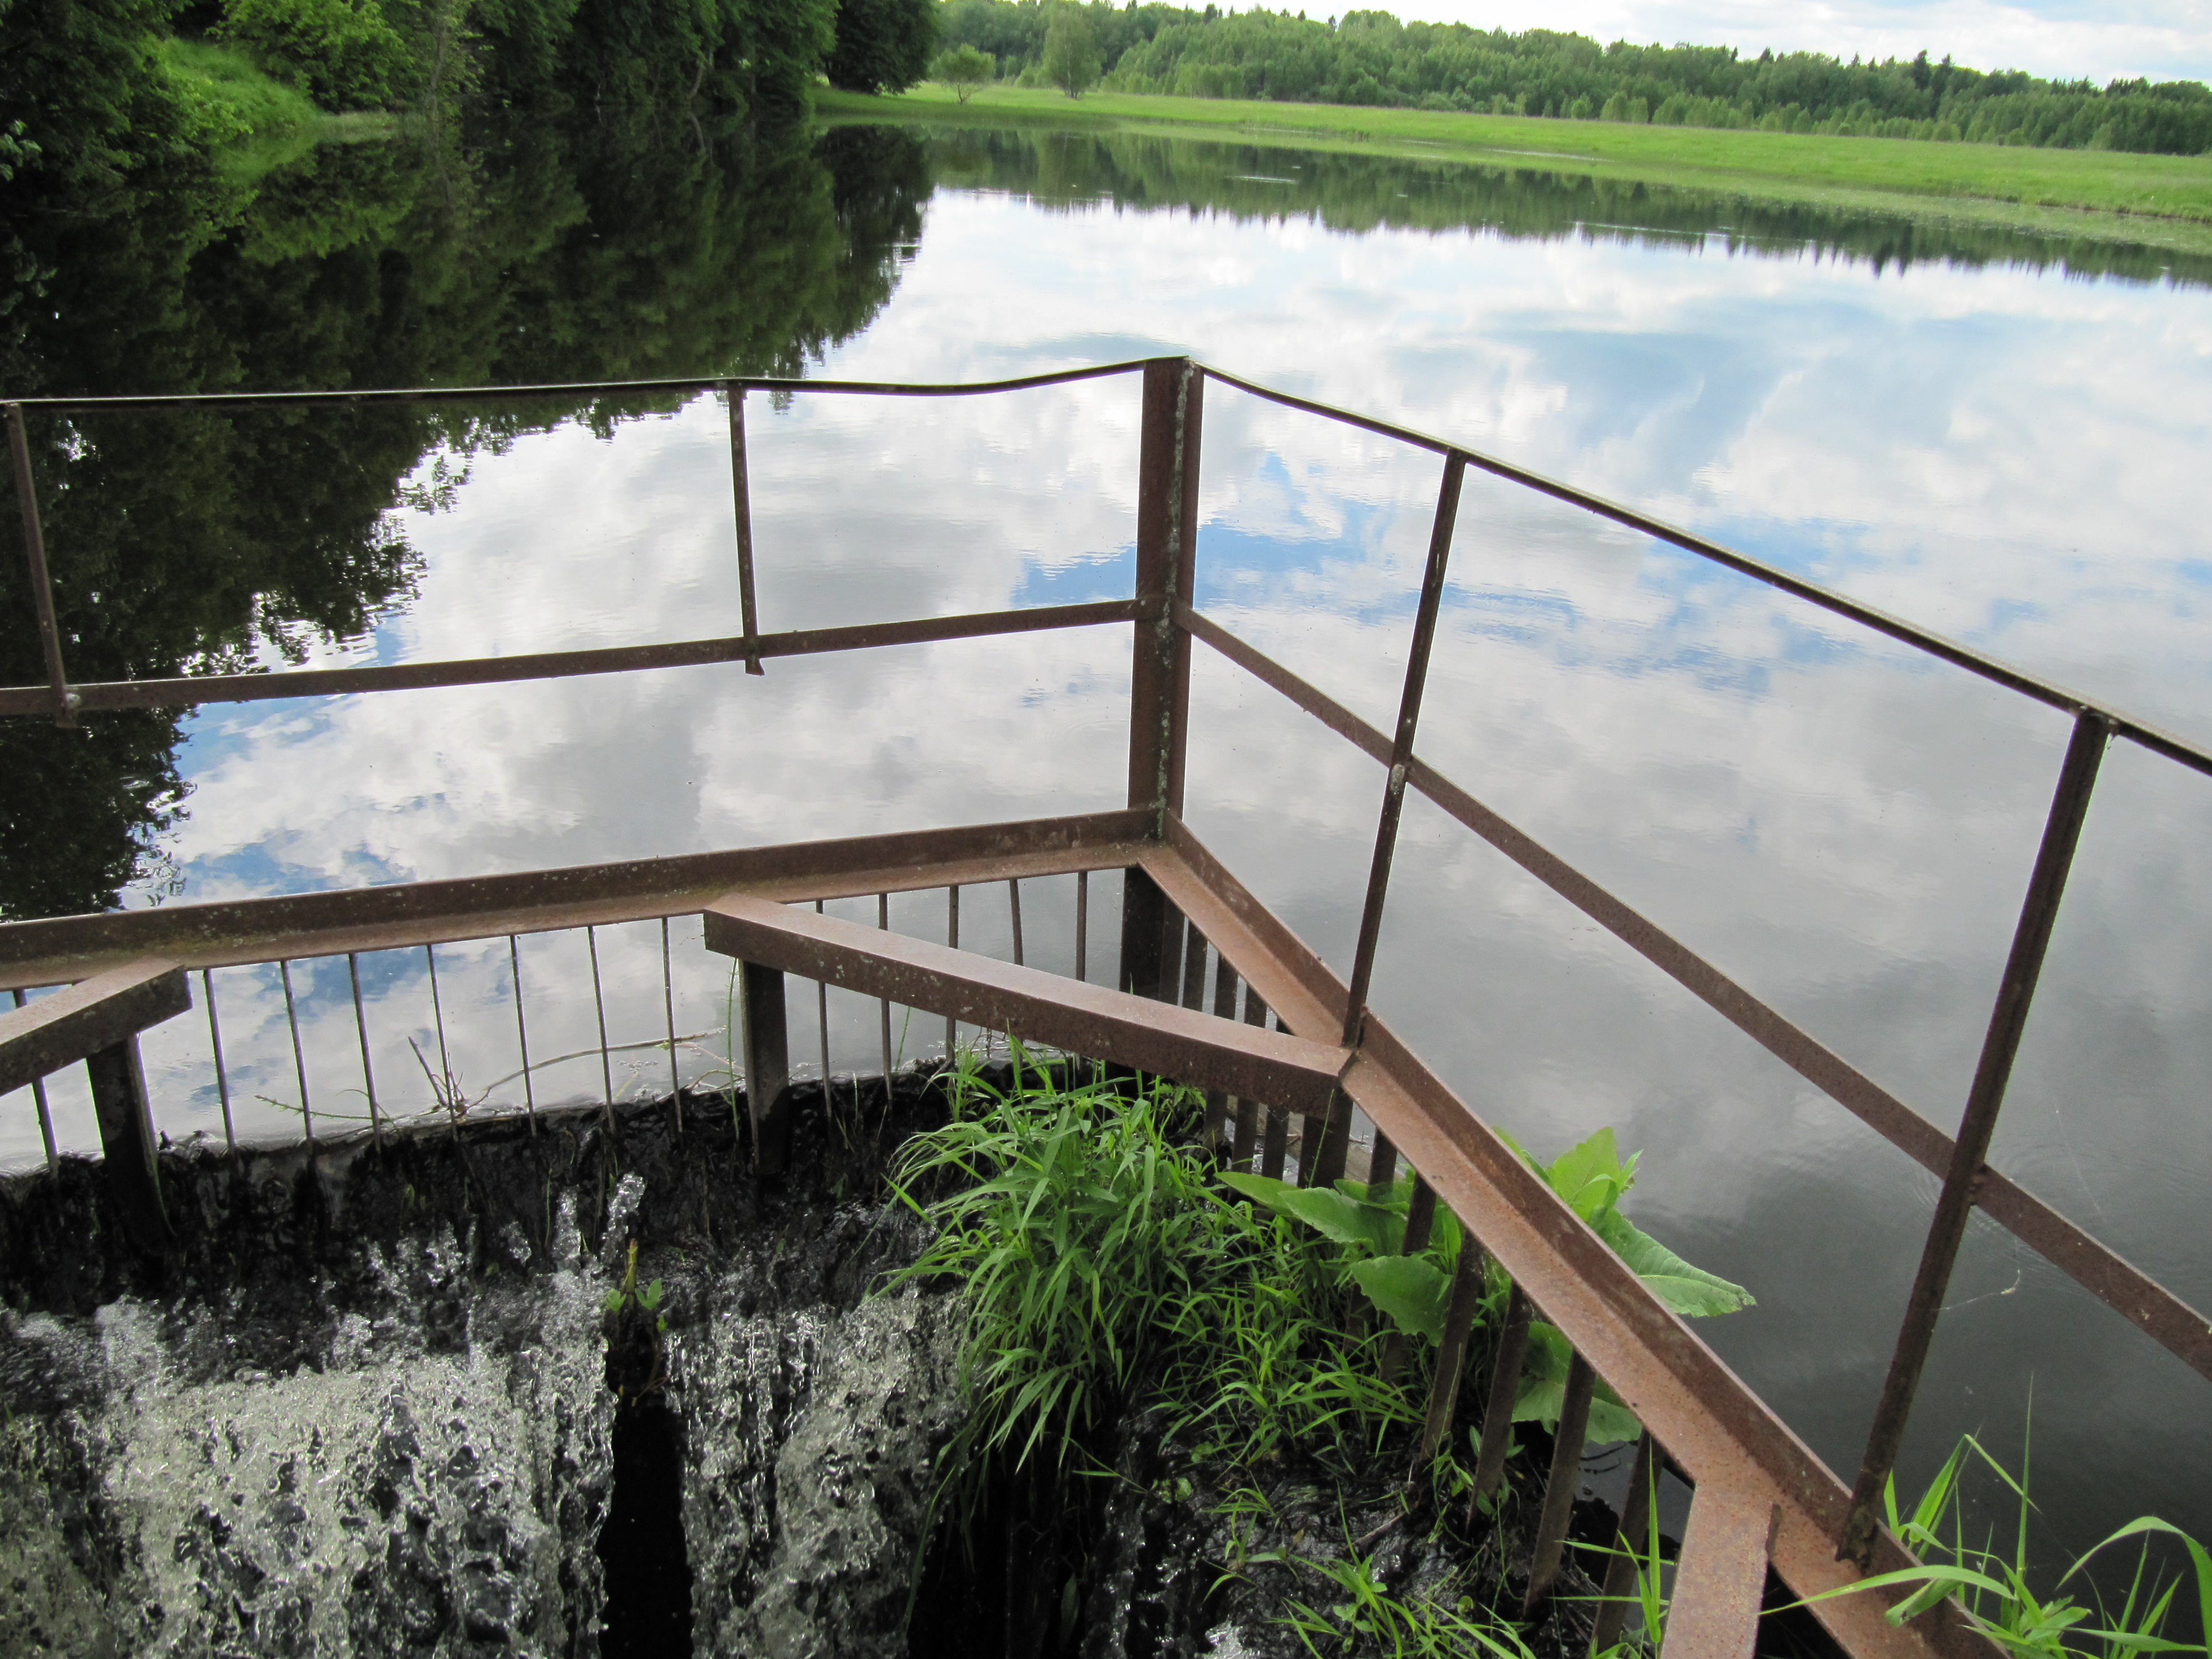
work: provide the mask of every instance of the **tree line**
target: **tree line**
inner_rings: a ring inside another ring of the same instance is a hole
[[[19,197],[43,189],[111,185],[172,161],[201,156],[251,129],[233,65],[296,90],[323,112],[380,111],[433,118],[490,106],[550,112],[578,107],[655,120],[732,109],[769,118],[799,114],[817,76],[853,90],[896,91],[921,78],[935,44],[936,0],[0,0],[0,182]]]
[[[1985,72],[1928,57],[1848,62],[1812,52],[1745,57],[1731,47],[1638,46],[1537,28],[1517,33],[1460,24],[1405,23],[1386,11],[1353,11],[1322,21],[1286,12],[1197,10],[1158,4],[1058,4],[1048,0],[945,0],[939,33],[948,49],[989,55],[999,77],[1147,94],[1419,108],[1711,127],[2192,155],[2212,152],[2212,89],[2199,81],[2045,81],[2019,71]]]

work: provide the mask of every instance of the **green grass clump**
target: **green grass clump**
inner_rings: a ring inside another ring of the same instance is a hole
[[[2212,1553],[2177,1527],[2154,1516],[2138,1517],[2075,1559],[2048,1593],[2039,1593],[2029,1583],[2028,1517],[2031,1511],[2026,1451],[2017,1479],[1971,1434],[1961,1439],[1913,1508],[1900,1512],[1893,1475],[1884,1484],[1885,1524],[1924,1565],[1873,1577],[1824,1597],[1909,1586],[1911,1593],[1887,1611],[1888,1622],[1899,1626],[1948,1599],[1954,1600],[1972,1625],[2003,1652],[2024,1659],[2122,1659],[2153,1652],[2207,1653],[2205,1643],[2173,1640],[2166,1634],[2184,1578],[2164,1577],[2153,1567],[2148,1547],[2153,1536],[2172,1537],[2184,1549],[2192,1571],[2200,1634],[2212,1637]],[[1977,1462],[2010,1493],[2018,1508],[2010,1551],[1999,1547],[1993,1530],[1974,1541],[1965,1521],[1965,1478]],[[2087,1601],[2063,1593],[2095,1557],[2130,1537],[2142,1539],[2134,1571],[2116,1608],[2082,1578]]]
[[[994,1459],[1020,1469],[1039,1453],[1064,1464],[1130,1408],[1163,1410],[1167,1431],[1200,1467],[1249,1468],[1288,1456],[1348,1476],[1423,1416],[1464,1234],[1440,1206],[1425,1250],[1401,1252],[1413,1178],[1377,1192],[1354,1180],[1319,1189],[1218,1169],[1196,1142],[1203,1096],[1166,1081],[1054,1080],[1015,1048],[1017,1086],[999,1091],[967,1060],[947,1079],[951,1121],[908,1142],[892,1173],[896,1194],[938,1229],[932,1244],[894,1280],[955,1279],[967,1295],[960,1382],[973,1410],[946,1456],[947,1479],[972,1501]],[[1748,1292],[1690,1266],[1628,1224],[1615,1206],[1635,1177],[1606,1129],[1537,1169],[1678,1312],[1713,1315],[1748,1304]],[[1540,1321],[1533,1328],[1515,1417],[1548,1427],[1556,1423],[1570,1355],[1565,1339]],[[1487,1376],[1489,1338],[1500,1325],[1511,1287],[1495,1261],[1488,1262],[1471,1376]],[[1601,1442],[1634,1436],[1639,1425],[1602,1387],[1589,1428]],[[1465,1482],[1461,1449],[1447,1442],[1433,1475],[1447,1490]]]
[[[1042,1448],[1056,1460],[1120,1411],[1158,1346],[1158,1314],[1223,1273],[1237,1231],[1199,1164],[1174,1145],[1193,1110],[1188,1091],[1157,1083],[1127,1097],[1102,1076],[1064,1089],[1048,1085],[999,1092],[969,1062],[951,1078],[951,1121],[908,1142],[893,1176],[896,1191],[939,1227],[935,1241],[900,1278],[957,1277],[966,1289],[967,1322],[959,1380],[975,1407],[962,1457],[978,1461],[1012,1451],[1017,1467]],[[949,1182],[954,1189],[925,1205],[916,1194]]]
[[[1047,1474],[1095,1473],[1109,1464],[1109,1435],[1132,1413],[1153,1413],[1224,1517],[1274,1518],[1260,1471],[1292,1460],[1328,1481],[1369,1477],[1394,1433],[1407,1446],[1428,1396],[1447,1299],[1462,1251],[1477,1247],[1440,1205],[1425,1249],[1403,1253],[1411,1178],[1379,1190],[1353,1180],[1316,1189],[1223,1170],[1198,1140],[1204,1097],[1166,1081],[1042,1068],[1016,1043],[1012,1087],[994,1087],[968,1054],[945,1080],[951,1121],[908,1141],[892,1170],[894,1194],[937,1230],[922,1254],[889,1283],[956,1279],[965,1296],[959,1379],[971,1411],[942,1458],[938,1497],[972,1516],[990,1476],[1045,1462]],[[1910,1590],[1887,1616],[1900,1624],[1951,1596],[1999,1647],[2024,1659],[2120,1659],[2128,1655],[2207,1650],[2164,1635],[2182,1581],[2155,1578],[2145,1556],[2118,1610],[2061,1595],[2090,1558],[2078,1560],[2048,1595],[2027,1583],[2027,1489],[1967,1437],[1909,1514],[1888,1492],[1887,1524],[1927,1565],[1853,1587]],[[1530,1659],[1524,1634],[1459,1589],[1402,1599],[1348,1534],[1341,1552],[1230,1551],[1229,1576],[1272,1563],[1322,1594],[1290,1593],[1277,1617],[1313,1653]],[[1749,1305],[1749,1292],[1686,1262],[1620,1214],[1638,1165],[1603,1129],[1546,1163],[1522,1152],[1534,1170],[1678,1314],[1711,1316]],[[2020,1498],[2021,1525],[2011,1555],[1969,1541],[1960,1514],[1960,1478],[1972,1455]],[[1570,1353],[1564,1334],[1537,1321],[1519,1387],[1515,1419],[1555,1425]],[[1655,1647],[1666,1618],[1656,1509],[1638,1524],[1636,1607],[1644,1628],[1610,1654]],[[1510,1288],[1492,1261],[1466,1376],[1483,1377]],[[2190,1553],[2201,1614],[2212,1626],[2212,1554],[2161,1520],[2145,1517],[2104,1541],[2172,1533]],[[1427,1475],[1439,1499],[1463,1498],[1473,1449],[1447,1439]],[[1603,1442],[1637,1435],[1641,1426],[1601,1383],[1589,1432]],[[1442,1527],[1462,1505],[1444,1500],[1432,1511]]]

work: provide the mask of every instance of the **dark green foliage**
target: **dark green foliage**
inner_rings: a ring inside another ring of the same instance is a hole
[[[1267,9],[1223,14],[1153,6],[1126,13],[1097,3],[1083,9],[1097,35],[1109,86],[1122,90],[1184,95],[1424,107],[1516,114],[2194,155],[2212,149],[2212,91],[2200,82],[2048,82],[2013,70],[1990,74],[1926,58],[1846,63],[1810,52],[1745,58],[1728,46],[1641,46],[1539,29],[1516,33],[1454,24],[1404,23],[1383,11],[1352,11],[1332,22]],[[945,37],[1025,64],[1040,63],[1049,9],[1034,0],[953,0],[945,7]]]
[[[796,113],[840,37],[834,0],[0,0],[0,179],[36,172],[64,188],[118,179],[156,161],[205,154],[240,135],[235,124],[213,118],[161,50],[172,28],[232,42],[325,110],[402,109],[443,121],[481,90],[501,102],[556,106],[576,101],[630,118],[688,118],[695,106],[786,117]],[[844,45],[845,84],[893,91],[920,80],[935,44],[936,9],[931,0],[854,0]]]
[[[794,112],[834,40],[835,0],[580,0],[561,53],[560,82],[571,95],[597,108],[650,112],[658,106],[681,108],[699,99],[723,107]]]
[[[0,0],[0,163],[52,185],[79,188],[112,181],[133,168],[177,153],[192,142],[192,120],[158,58],[155,40],[174,9],[176,0]]]
[[[895,93],[922,80],[938,41],[938,0],[838,0],[836,25],[836,44],[823,68],[832,87],[866,93]]]
[[[333,111],[385,107],[411,80],[410,52],[374,0],[230,0],[217,34],[246,47],[270,72],[302,86],[321,107]]]

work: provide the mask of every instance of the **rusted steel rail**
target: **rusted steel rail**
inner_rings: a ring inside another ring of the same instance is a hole
[[[422,946],[435,993],[436,944],[507,935],[527,1108],[536,1113],[516,934],[580,927],[592,950],[604,1098],[615,1101],[595,928],[659,918],[672,1086],[677,1038],[665,919],[702,915],[708,945],[738,959],[742,1059],[760,1167],[777,1168],[789,1140],[786,973],[814,979],[823,1014],[833,983],[881,1001],[886,1069],[893,1000],[958,1022],[986,1024],[1210,1086],[1208,1137],[1235,1132],[1230,1158],[1282,1171],[1291,1113],[1302,1114],[1301,1179],[1341,1173],[1355,1105],[1376,1126],[1370,1180],[1410,1164],[1424,1218],[1443,1203],[1516,1287],[1477,1464],[1478,1485],[1502,1468],[1520,1332],[1539,1310],[1573,1345],[1572,1398],[1605,1379],[1644,1423],[1644,1480],[1664,1461],[1697,1486],[1667,1646],[1677,1655],[1748,1654],[1768,1563],[1799,1595],[1816,1595],[1910,1559],[1877,1525],[1872,1500],[1893,1462],[1966,1218],[1978,1206],[2196,1370],[2212,1378],[2212,1322],[1984,1161],[2105,745],[2116,735],[2207,775],[2212,753],[1970,649],[1647,515],[1450,442],[1169,357],[960,386],[715,378],[580,386],[23,401],[7,409],[47,684],[0,690],[0,714],[72,720],[79,711],[436,687],[765,660],[794,655],[1127,623],[1133,633],[1127,806],[1111,812],[429,883],[0,926],[0,990],[76,985],[0,1018],[0,1086],[15,1086],[74,1058],[88,1061],[112,1174],[143,1246],[164,1237],[135,1031],[182,1008],[183,969],[200,969],[228,1137],[229,1103],[210,968],[274,962],[283,975],[306,1127],[307,1077],[289,963],[346,955],[372,1134],[382,1131],[356,959],[360,951]],[[1959,1134],[1951,1137],[1672,935],[1433,769],[1416,751],[1417,725],[1467,467],[1540,492],[1747,576],[2072,716],[2075,725]],[[727,398],[741,606],[738,634],[665,645],[374,667],[72,684],[66,677],[24,413],[402,402],[662,398],[711,390]],[[1410,787],[1625,942],[1944,1182],[1855,1492],[1845,1488],[1368,1006],[1400,816]],[[1037,389],[1133,372],[1143,376],[1134,586],[1125,600],[783,633],[759,631],[743,407],[747,391],[935,398]],[[1444,464],[1395,727],[1387,735],[1194,609],[1200,422],[1206,380],[1439,454]],[[1376,838],[1349,984],[1338,979],[1193,836],[1184,823],[1192,644],[1200,641],[1290,700],[1384,768]],[[1988,1646],[1948,1607],[1893,1630],[1874,1597],[1820,1603],[1819,1614],[1852,1653],[1985,1654]],[[1065,979],[1022,962],[1022,878],[1076,875],[1076,975]],[[959,950],[960,887],[1006,881],[1016,961],[1011,967]],[[1116,984],[1085,983],[1090,872],[1124,871]],[[1557,1558],[1576,1460],[1553,1469],[1530,1564],[1533,1607]],[[891,933],[889,894],[946,887],[945,945]],[[1455,1411],[1466,1320],[1449,1320],[1428,1441]],[[820,915],[822,900],[878,896],[875,928]],[[1453,1304],[1472,1316],[1473,1266]]]
[[[82,683],[68,687],[70,712],[179,707],[394,690],[438,689],[745,662],[750,669],[760,660],[1089,627],[1131,621],[1139,612],[1133,601],[1117,600],[644,645],[427,662]],[[0,716],[50,714],[56,696],[51,688],[0,689]]]
[[[1954,1139],[1790,1019],[1653,922],[1415,757],[1407,771],[1412,787],[1664,971],[1931,1173],[1947,1177],[1954,1163]],[[1978,1165],[1972,1203],[2208,1379],[2212,1379],[2212,1322],[2071,1221],[1984,1163]],[[1359,717],[1203,616],[1186,612],[1190,631],[1380,763],[1389,759],[1389,739]]]
[[[0,925],[0,990],[71,982],[129,959],[155,954],[194,969],[360,952],[698,914],[714,898],[733,890],[789,902],[859,896],[1031,876],[1122,867],[1136,860],[1146,814],[1115,811],[238,901],[185,904]]]

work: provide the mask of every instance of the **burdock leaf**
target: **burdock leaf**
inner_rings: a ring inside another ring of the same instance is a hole
[[[1403,1224],[1386,1210],[1366,1204],[1334,1189],[1297,1188],[1274,1178],[1232,1171],[1221,1176],[1225,1184],[1258,1202],[1311,1226],[1335,1243],[1363,1247],[1374,1255],[1387,1255],[1395,1249],[1390,1236]]]
[[[1613,1211],[1599,1218],[1595,1231],[1671,1310],[1687,1317],[1727,1314],[1754,1304],[1754,1298],[1746,1288],[1691,1265]]]
[[[1434,1343],[1441,1341],[1450,1279],[1434,1265],[1419,1256],[1374,1256],[1352,1265],[1349,1273],[1372,1303],[1401,1330]]]

